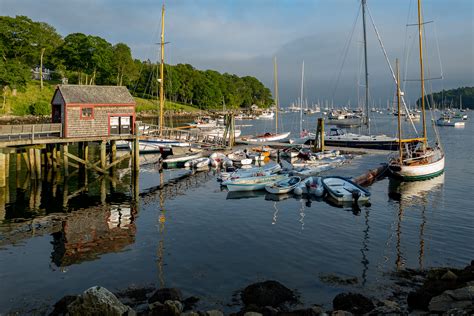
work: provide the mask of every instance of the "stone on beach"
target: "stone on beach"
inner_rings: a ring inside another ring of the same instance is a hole
[[[333,300],[333,310],[339,310],[348,311],[355,314],[364,314],[369,312],[373,310],[375,306],[371,300],[361,294],[357,293],[341,293],[336,296]]]
[[[136,315],[134,310],[120,302],[116,296],[104,287],[95,286],[88,289],[67,306],[68,314],[72,316],[77,315],[108,315],[113,316],[132,315]]]
[[[242,291],[241,295],[242,301],[246,306],[253,304],[260,307],[270,306],[274,307],[278,307],[282,306],[286,304],[295,304],[297,301],[297,297],[294,292],[283,285],[276,281],[270,280],[268,281],[260,282],[252,284],[248,286]]]
[[[177,301],[182,301],[182,294],[180,290],[175,288],[160,288],[162,289],[157,289],[151,296],[148,301],[150,304],[155,302],[166,303],[164,302],[168,300]]]

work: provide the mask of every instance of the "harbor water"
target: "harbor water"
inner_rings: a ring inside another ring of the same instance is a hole
[[[131,193],[132,180],[127,165],[117,171],[113,181],[91,174],[87,190],[81,190],[81,183],[72,174],[67,184],[60,181],[53,186],[47,181],[33,183],[24,175],[12,180],[0,203],[0,314],[15,311],[26,313],[48,307],[66,294],[77,294],[94,285],[101,285],[115,291],[132,286],[176,287],[183,291],[184,296],[200,297],[199,307],[229,311],[237,310],[233,297],[237,291],[254,282],[272,279],[298,291],[303,305],[322,304],[330,308],[331,299],[342,291],[356,291],[370,295],[390,292],[393,284],[390,273],[405,268],[424,269],[436,266],[464,266],[473,259],[474,247],[472,193],[474,189],[474,123],[467,120],[465,128],[439,127],[439,134],[446,153],[446,173],[436,178],[420,182],[402,183],[386,178],[376,182],[368,188],[372,194],[370,204],[357,211],[332,206],[323,201],[308,200],[290,195],[274,196],[261,192],[230,194],[216,182],[216,171],[193,172],[182,169],[158,171],[152,163],[140,170],[139,182],[140,194],[136,202]],[[332,175],[357,176],[387,160],[388,154],[376,153],[356,157],[348,164],[325,174]],[[396,135],[396,117],[378,113],[372,120],[372,132]],[[250,126],[242,127],[242,136],[274,130],[274,120],[237,121]],[[282,114],[281,130],[292,130],[292,137],[299,132],[299,113]],[[303,128],[315,129],[317,115],[304,116]],[[350,284],[331,282],[334,278],[352,280]]]

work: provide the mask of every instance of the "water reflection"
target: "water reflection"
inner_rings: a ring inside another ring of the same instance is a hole
[[[426,221],[427,223],[426,210],[430,197],[434,204],[436,204],[442,190],[445,178],[445,174],[441,174],[440,176],[424,181],[404,182],[394,179],[390,179],[389,184],[389,192],[388,192],[390,199],[398,202],[398,212],[396,234],[397,238],[396,245],[396,255],[395,264],[397,269],[403,269],[406,259],[402,252],[402,223],[405,209],[412,207],[420,207],[421,212],[420,214],[419,239],[418,262],[419,269],[424,269],[425,238],[424,240]]]
[[[53,250],[51,254],[51,261],[57,267],[63,268],[75,264],[98,259],[103,254],[121,251],[129,245],[133,244],[135,240],[136,228],[134,221],[137,214],[137,209],[132,203],[122,203],[97,206],[75,211],[67,215],[62,221],[60,230],[52,233],[53,241],[52,239]]]

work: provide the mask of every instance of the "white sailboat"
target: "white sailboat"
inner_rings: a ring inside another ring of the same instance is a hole
[[[332,124],[341,126],[344,122],[348,126],[360,124],[361,121],[365,126],[368,134],[362,134],[346,133],[340,130],[332,130],[330,134],[325,136],[325,144],[329,146],[354,147],[359,148],[366,148],[388,150],[395,150],[397,145],[397,139],[383,134],[379,135],[370,134],[369,103],[369,88],[368,69],[367,46],[366,21],[366,0],[362,0],[361,6],[362,11],[363,34],[365,77],[365,96],[364,113],[362,118],[358,118],[358,114],[344,113],[343,117],[333,120],[328,120]]]
[[[268,142],[279,141],[288,138],[291,132],[282,133],[278,133],[278,115],[279,107],[278,86],[278,82],[277,65],[276,56],[274,59],[274,71],[275,93],[275,133],[267,132],[267,133],[250,138],[246,139],[241,139],[250,142]]]
[[[423,180],[435,177],[443,173],[445,165],[445,155],[443,149],[441,148],[439,138],[434,146],[429,146],[427,140],[426,119],[425,100],[424,75],[423,50],[423,25],[421,9],[421,0],[418,0],[418,18],[420,67],[421,95],[421,104],[423,128],[423,136],[420,138],[402,139],[401,120],[400,114],[398,116],[399,157],[394,157],[389,160],[389,167],[394,176],[409,181]],[[397,59],[397,89],[398,111],[400,113],[400,103],[402,93],[400,90],[399,68]]]

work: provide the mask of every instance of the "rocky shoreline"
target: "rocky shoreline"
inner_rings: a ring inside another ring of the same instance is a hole
[[[238,292],[237,299],[240,311],[229,314],[235,316],[275,316],[298,315],[304,316],[321,315],[398,315],[402,314],[427,315],[474,315],[474,259],[470,264],[462,269],[454,268],[434,268],[426,271],[412,270],[402,270],[392,274],[395,282],[391,296],[387,298],[368,297],[358,293],[347,292],[338,294],[332,301],[332,309],[326,310],[320,305],[315,304],[308,307],[300,301],[297,292],[288,288],[277,281],[270,280],[252,284]],[[114,293],[100,286],[94,286],[79,295],[66,295],[48,310],[49,315],[123,315],[220,316],[225,314],[219,310],[195,310],[200,298],[192,296],[184,298],[180,290],[173,288],[164,288],[156,289],[152,287],[130,288]]]

